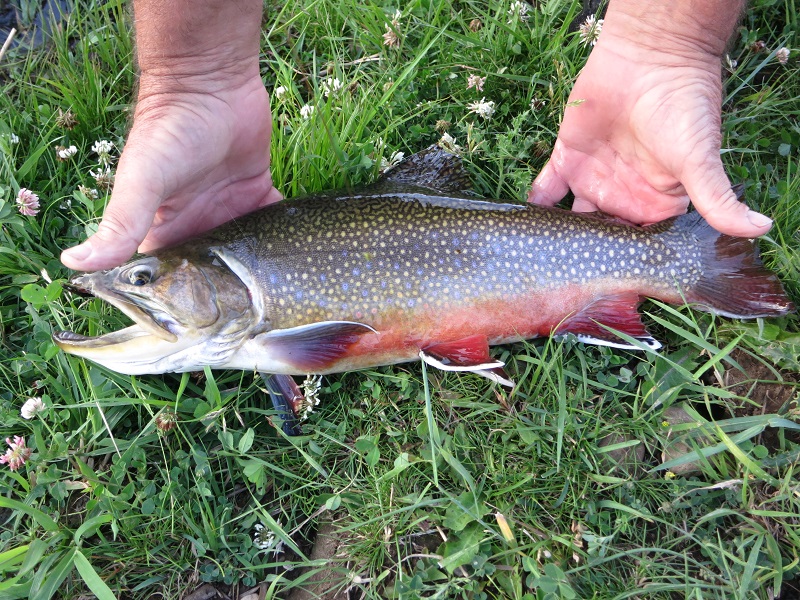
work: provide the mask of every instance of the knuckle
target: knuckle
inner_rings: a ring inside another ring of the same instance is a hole
[[[120,211],[110,210],[112,206],[109,206],[101,222],[95,235],[98,239],[104,242],[109,242],[122,243],[134,241],[136,236],[135,232],[139,225],[135,220],[133,216],[124,211]]]

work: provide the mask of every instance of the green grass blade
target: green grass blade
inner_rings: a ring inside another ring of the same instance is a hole
[[[114,593],[102,579],[82,552],[76,548],[74,552],[74,563],[77,570],[91,592],[100,600],[116,600]]]
[[[52,533],[59,531],[60,528],[57,522],[42,511],[15,500],[8,498],[0,497],[0,507],[18,511],[31,517],[36,523],[47,531]]]

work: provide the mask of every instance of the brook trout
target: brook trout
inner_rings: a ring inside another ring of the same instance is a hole
[[[441,369],[472,371],[511,386],[502,363],[490,357],[489,346],[549,335],[576,334],[581,341],[635,348],[609,331],[609,327],[654,348],[658,346],[643,325],[636,308],[644,296],[675,304],[690,303],[699,309],[738,319],[784,315],[794,309],[776,276],[763,268],[754,242],[717,233],[695,212],[646,227],[628,226],[600,216],[535,206],[482,201],[470,196],[468,180],[458,158],[434,146],[408,159],[371,186],[348,192],[323,193],[273,204],[176,246],[159,251],[115,269],[78,276],[72,284],[112,304],[136,322],[131,327],[94,338],[67,332],[54,333],[54,340],[65,352],[85,357],[120,373],[135,374],[194,371],[204,367],[242,369],[284,375],[327,374],[421,359]]]

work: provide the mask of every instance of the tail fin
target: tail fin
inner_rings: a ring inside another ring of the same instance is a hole
[[[672,228],[695,237],[704,257],[703,271],[699,280],[688,290],[684,290],[687,302],[699,304],[698,308],[728,317],[739,318],[772,317],[784,315],[796,309],[787,296],[781,283],[775,274],[764,268],[759,256],[757,243],[753,240],[728,236],[714,230],[698,213],[694,212],[677,217]]]

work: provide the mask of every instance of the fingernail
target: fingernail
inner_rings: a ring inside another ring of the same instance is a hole
[[[773,220],[766,216],[753,210],[749,210],[747,214],[748,221],[754,226],[760,228],[767,227],[771,227],[773,223]]]
[[[85,243],[78,246],[67,249],[62,252],[62,256],[64,256],[72,260],[77,261],[82,261],[88,258],[92,254],[92,249],[90,245]]]

